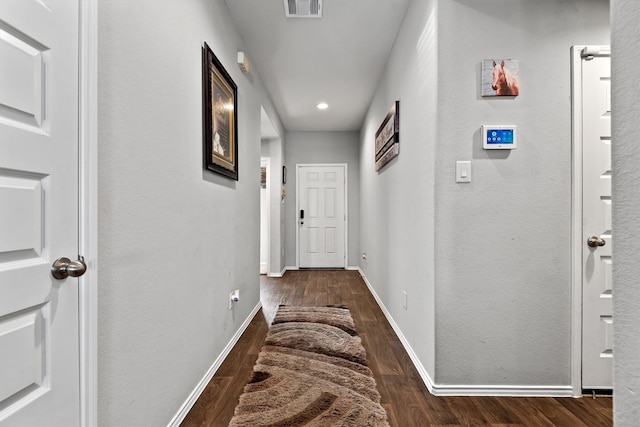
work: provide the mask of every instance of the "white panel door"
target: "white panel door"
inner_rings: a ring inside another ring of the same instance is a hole
[[[298,198],[299,250],[299,263],[301,268],[345,268],[345,226],[346,222],[345,199],[345,166],[339,166],[299,166],[298,171]]]
[[[64,257],[75,259],[78,254],[78,0],[0,0],[0,426],[79,426],[80,407],[79,393],[78,279],[54,280],[50,270],[55,258]]]
[[[610,56],[597,56],[582,60],[583,162],[583,310],[582,386],[586,389],[612,389],[613,350],[612,283],[611,166],[611,133]]]

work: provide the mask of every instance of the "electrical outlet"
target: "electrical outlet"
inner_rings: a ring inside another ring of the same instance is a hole
[[[229,293],[229,310],[232,310],[235,303],[239,301],[239,289],[237,289]]]
[[[407,309],[408,303],[408,299],[407,292],[405,291],[403,291],[403,303],[404,309]]]

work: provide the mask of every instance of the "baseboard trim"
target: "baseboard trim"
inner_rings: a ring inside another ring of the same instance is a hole
[[[179,409],[177,413],[169,423],[167,427],[178,427],[185,418],[214,375],[240,338],[252,320],[261,308],[262,306],[260,301],[254,308],[224,349],[211,366],[192,392]]]
[[[370,282],[360,267],[358,267],[358,271],[386,318],[405,349],[424,383],[430,392],[435,395],[434,388],[434,382],[429,374],[418,358],[413,349],[395,321],[387,309]]]
[[[294,271],[296,270],[300,270],[300,268],[296,266],[285,266],[281,272],[279,273],[274,273],[267,275],[270,277],[283,277],[283,276],[286,272],[290,270]],[[355,271],[360,271],[361,275],[364,277],[361,271],[359,266],[348,266],[344,269],[346,270]]]
[[[446,385],[438,384],[433,386],[432,394],[439,396],[496,396],[519,397],[574,397],[572,386],[557,386],[553,385],[547,386],[532,386],[510,385]]]
[[[409,356],[424,383],[430,392],[436,396],[507,396],[530,397],[574,397],[573,387],[569,385],[563,386],[556,385],[542,386],[500,385],[464,385],[436,384],[417,356],[415,352],[378,295],[370,282],[360,267],[357,269],[368,288]]]
[[[286,267],[286,266],[278,273],[270,273],[269,272],[268,277],[272,277],[279,278],[283,277],[287,270],[289,269],[293,269],[293,267]]]

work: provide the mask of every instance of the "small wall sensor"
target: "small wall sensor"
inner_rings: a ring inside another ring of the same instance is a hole
[[[241,51],[237,51],[237,62],[240,68],[244,74],[245,74],[249,73],[250,69],[249,62],[247,57],[245,53]]]
[[[482,127],[483,149],[513,149],[517,148],[517,140],[516,125],[483,125]]]

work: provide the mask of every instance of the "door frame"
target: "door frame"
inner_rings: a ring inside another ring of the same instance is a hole
[[[79,0],[79,101],[79,163],[78,167],[79,183],[79,238],[78,247],[80,255],[84,256],[87,267],[86,273],[79,278],[79,311],[78,315],[79,327],[80,395],[80,422],[82,426],[98,426],[98,409],[98,266],[98,82],[98,0]]]
[[[571,68],[572,142],[572,184],[571,249],[571,272],[572,292],[571,315],[571,384],[573,396],[582,396],[582,274],[583,266],[582,254],[584,242],[582,226],[583,216],[583,196],[582,192],[583,184],[583,171],[582,162],[583,158],[582,111],[582,52],[584,51],[593,56],[611,56],[610,46],[590,45],[576,45],[571,47]]]
[[[345,214],[344,235],[344,246],[345,255],[343,268],[347,269],[348,265],[348,255],[349,251],[348,232],[349,215],[348,210],[348,163],[305,163],[303,164],[296,164],[296,199],[294,217],[296,233],[296,269],[300,269],[300,228],[298,225],[298,213],[300,210],[300,190],[299,183],[300,169],[303,167],[344,167],[344,210]]]
[[[267,230],[266,229],[267,247],[267,251],[266,255],[267,261],[267,277],[270,277],[272,272],[271,265],[271,202],[270,198],[271,192],[271,157],[261,157],[261,167],[266,167],[266,186],[265,188],[266,196],[265,208],[266,212],[262,212],[262,207],[260,210],[260,215],[266,214]],[[259,245],[263,245],[261,241]],[[262,230],[259,231],[262,235]]]

